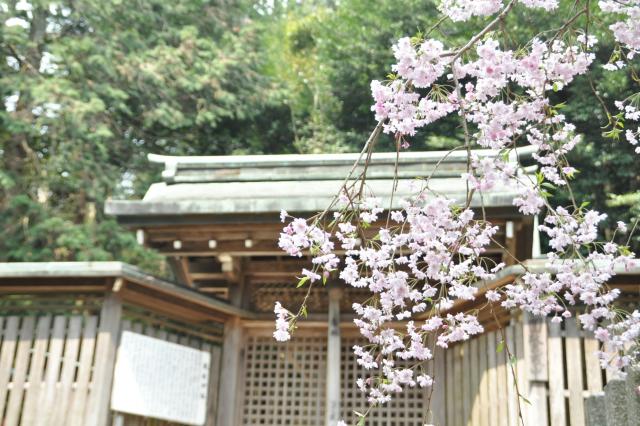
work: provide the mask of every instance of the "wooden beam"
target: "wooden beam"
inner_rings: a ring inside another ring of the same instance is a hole
[[[157,312],[170,317],[184,321],[197,323],[205,321],[224,322],[230,315],[222,312],[217,312],[212,309],[190,303],[184,300],[178,301],[169,296],[149,294],[142,289],[132,286],[128,286],[122,292],[122,299],[128,303]]]
[[[471,300],[456,299],[451,308],[440,314],[445,316],[449,313],[454,314],[461,312],[466,312],[476,307],[482,306],[486,303],[486,299],[484,296],[487,291],[495,289],[514,282],[518,275],[514,274],[510,274],[490,282],[486,285],[479,287],[475,298]],[[424,314],[416,316],[416,319],[425,319],[429,317],[429,313],[424,313]]]
[[[104,285],[49,285],[51,286],[29,285],[24,286],[0,286],[0,294],[14,294],[29,293],[27,294],[44,293],[69,292],[77,292],[81,293],[90,292],[100,292],[104,291]]]
[[[189,262],[187,256],[177,256],[169,256],[167,260],[171,268],[178,283],[193,288],[194,284],[189,271]]]
[[[188,274],[192,281],[215,280],[219,281],[223,281],[228,278],[228,274],[224,272],[196,272]]]
[[[513,221],[507,221],[505,225],[505,246],[507,250],[503,255],[503,262],[507,265],[511,265],[515,264],[516,260],[517,252],[517,245],[518,241],[517,236],[519,232],[520,224],[517,224]]]
[[[203,293],[214,294],[221,294],[227,297],[229,293],[229,288],[226,286],[204,286],[198,288],[198,291]]]

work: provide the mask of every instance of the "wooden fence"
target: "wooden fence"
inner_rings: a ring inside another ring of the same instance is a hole
[[[580,330],[575,319],[569,319],[560,324],[542,319],[524,318],[514,321],[502,330],[493,331],[459,345],[455,345],[445,351],[444,364],[439,366],[436,359],[436,372],[444,370],[445,385],[444,389],[436,387],[432,405],[435,416],[435,424],[451,426],[521,426],[520,415],[528,426],[583,426],[585,422],[585,397],[602,392],[606,378],[598,363],[594,353],[598,348],[598,343],[593,337]],[[439,408],[440,401],[444,401],[444,410]],[[522,397],[518,399],[518,390]]]
[[[0,414],[3,426],[26,425],[128,425],[171,426],[167,423],[108,411],[113,367],[120,332],[127,330],[209,351],[212,357],[207,425],[214,426],[219,376],[221,370],[220,325],[194,325],[155,314],[151,310],[123,304],[113,296],[68,295],[57,297],[26,296],[0,297]],[[575,319],[560,324],[522,317],[514,320],[502,330],[491,331],[471,340],[437,352],[433,367],[436,384],[433,393],[412,391],[400,397],[389,412],[371,415],[376,425],[412,425],[427,421],[442,426],[516,426],[521,414],[528,426],[581,426],[585,424],[585,397],[602,391],[607,379],[593,355],[598,343],[580,330]],[[270,328],[264,332],[247,334],[242,345],[243,369],[239,386],[243,424],[321,424],[323,417],[326,329],[317,330],[307,337],[300,334],[286,346],[273,341]],[[348,405],[342,413],[346,417],[349,410],[367,408],[361,393],[353,392],[353,380],[359,371],[349,351],[357,336],[345,334],[343,338],[342,403]],[[430,419],[423,418],[428,400],[431,408]],[[518,398],[518,389],[524,398]]]
[[[494,330],[445,350],[436,348],[435,360],[424,368],[434,375],[435,385],[432,392],[416,388],[405,391],[384,407],[371,410],[366,424],[376,426],[421,426],[425,424],[440,426],[521,426],[521,415],[526,426],[585,426],[585,402],[586,397],[601,392],[606,379],[593,354],[598,346],[594,338],[580,330],[574,318],[558,324],[547,320],[519,315],[514,317],[502,330]],[[241,425],[309,425],[324,424],[324,411],[326,360],[326,328],[299,329],[294,339],[286,344],[275,342],[271,335],[270,323],[267,329],[247,329],[241,351],[243,360],[240,391]],[[368,407],[365,396],[355,388],[355,379],[365,373],[355,362],[351,347],[362,339],[355,330],[345,329],[342,334],[341,367],[341,415],[345,420],[354,421],[353,411],[365,412]]]
[[[169,423],[110,412],[109,407],[112,376],[118,340],[122,330],[129,330],[208,351],[212,354],[207,425],[214,425],[220,364],[220,330],[187,324],[156,315],[149,311],[124,305],[113,295],[105,297],[78,295],[35,297],[29,295],[0,297],[0,423],[4,426],[67,426],[104,425],[108,422],[123,425],[173,425]]]

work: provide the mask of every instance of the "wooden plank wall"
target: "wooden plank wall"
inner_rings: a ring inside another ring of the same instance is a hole
[[[10,426],[22,425],[26,426],[45,425],[50,426],[87,425],[86,401],[91,397],[91,373],[97,363],[105,361],[99,357],[94,357],[97,328],[99,321],[99,315],[90,313],[66,315],[62,314],[50,314],[43,312],[23,316],[13,315],[0,317],[0,331],[2,340],[0,350],[0,417],[3,425]]]
[[[517,361],[517,347],[522,345],[522,337],[514,324],[504,329],[504,338],[499,330],[487,333],[464,343],[452,346],[445,351],[444,375],[445,383],[445,416],[436,416],[433,423],[440,426],[461,426],[465,425],[490,426],[506,426],[517,425],[519,409],[517,401],[513,371],[523,370],[523,365]],[[513,355],[510,360],[508,355],[509,351]]]
[[[594,337],[580,330],[576,319],[569,319],[560,324],[543,319],[538,320],[525,317],[499,330],[489,332],[469,341],[451,347],[444,351],[444,407],[431,407],[436,414],[433,424],[440,426],[521,426],[520,412],[527,426],[584,426],[584,399],[591,394],[601,392],[606,381],[594,354],[599,347]],[[517,389],[530,404],[517,396]]]

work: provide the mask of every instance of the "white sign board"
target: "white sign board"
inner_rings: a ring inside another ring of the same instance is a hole
[[[210,353],[173,343],[124,330],[119,345],[115,367],[111,403],[111,408],[115,411],[192,425],[203,425],[206,419],[207,391],[209,375]]]

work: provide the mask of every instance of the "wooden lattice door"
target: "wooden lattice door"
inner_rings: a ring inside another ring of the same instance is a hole
[[[244,374],[244,402],[242,412],[242,425],[277,425],[316,426],[324,423],[326,368],[326,336],[315,336],[305,337],[298,335],[291,341],[285,344],[277,342],[270,336],[248,336],[245,347]]]

